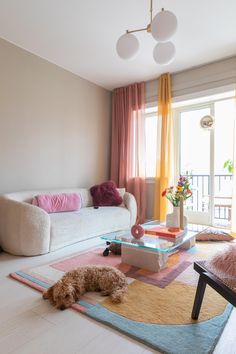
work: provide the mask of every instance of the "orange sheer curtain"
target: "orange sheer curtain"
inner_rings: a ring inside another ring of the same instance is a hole
[[[145,83],[140,83],[138,84],[134,84],[127,87],[115,89],[113,93],[112,112],[112,136],[111,159],[111,179],[115,181],[118,187],[125,187],[128,192],[132,193],[135,197],[137,202],[138,212],[137,221],[141,223],[145,221],[146,205],[145,161],[145,135],[144,116],[145,94]]]
[[[161,124],[161,137],[159,143],[157,155],[157,161],[155,181],[154,206],[154,218],[161,221],[165,221],[168,208],[167,199],[162,197],[162,193],[165,188],[169,187],[171,182],[173,154],[172,153],[172,125],[173,127],[171,112],[171,78],[169,73],[167,73],[162,75],[159,79],[158,84],[158,118]]]

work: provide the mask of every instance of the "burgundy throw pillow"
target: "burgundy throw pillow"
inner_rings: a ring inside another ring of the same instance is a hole
[[[112,181],[108,181],[98,185],[96,185],[90,188],[90,192],[93,199],[93,203],[95,207],[102,206],[116,206],[120,205],[123,201],[116,187],[116,184]]]

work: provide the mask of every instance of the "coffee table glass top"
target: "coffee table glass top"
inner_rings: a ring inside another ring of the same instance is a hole
[[[155,251],[167,252],[171,252],[179,247],[183,244],[192,239],[200,230],[198,230],[188,226],[188,227],[183,235],[177,238],[169,238],[162,236],[154,236],[145,234],[142,238],[138,240],[134,238],[131,234],[130,230],[114,232],[105,235],[101,237],[104,240],[108,241],[127,245],[131,246],[144,248]],[[157,221],[153,221],[143,224],[144,229],[152,228],[161,224]]]

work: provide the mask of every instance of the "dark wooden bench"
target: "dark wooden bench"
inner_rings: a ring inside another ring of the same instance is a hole
[[[204,262],[194,262],[194,269],[199,273],[199,277],[198,284],[195,297],[192,313],[192,319],[197,320],[199,315],[205,291],[206,286],[207,284],[210,286],[221,295],[229,302],[234,306],[236,306],[236,292],[234,291],[230,288],[217,277],[207,269],[206,262],[202,261]]]

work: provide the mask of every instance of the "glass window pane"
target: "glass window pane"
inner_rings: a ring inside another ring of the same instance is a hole
[[[203,116],[210,114],[210,108],[202,108],[204,109],[199,109],[181,112],[181,138],[180,159],[181,163],[180,170],[182,175],[192,175],[191,180],[193,196],[186,201],[186,208],[193,211],[208,212],[209,208],[209,189],[210,167],[210,131],[201,127],[200,125],[200,121]]]
[[[214,161],[215,165],[214,190],[214,216],[216,225],[229,226],[231,219],[232,190],[232,172],[230,168],[230,165],[233,160],[233,135],[234,131],[235,109],[235,99],[229,99],[221,101],[215,103],[215,136],[214,153],[215,157]],[[225,168],[224,165],[227,160],[229,162]]]
[[[156,172],[156,164],[157,144],[157,116],[149,116],[151,117],[146,117],[145,122],[146,145],[146,177],[154,177]]]
[[[201,109],[183,112],[181,114],[181,174],[209,174],[210,158],[210,131],[206,129],[201,128],[200,123],[200,119],[204,116],[210,114],[210,108],[204,108],[206,109]]]
[[[215,174],[230,174],[227,168],[224,168],[225,161],[230,160],[232,161],[233,157],[233,134],[234,130],[235,108],[235,102],[233,98],[228,100],[221,101],[215,103]]]

